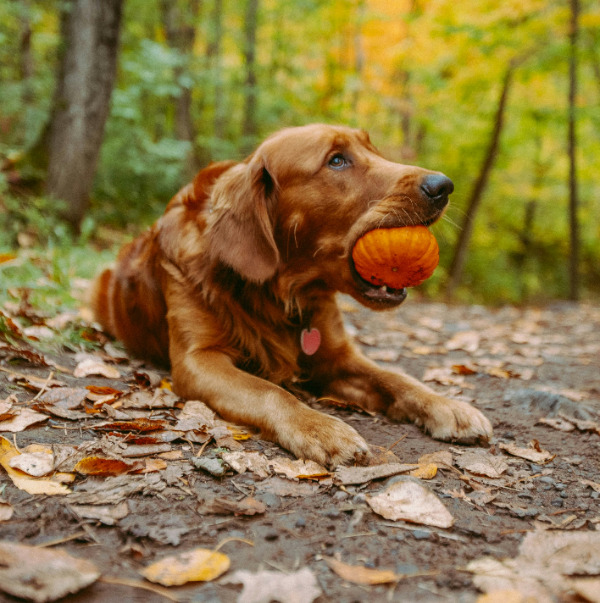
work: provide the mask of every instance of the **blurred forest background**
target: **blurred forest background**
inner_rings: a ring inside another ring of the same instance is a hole
[[[441,246],[441,266],[423,289],[428,296],[484,303],[530,303],[562,298],[594,300],[600,291],[600,3],[596,0],[169,0],[0,0],[0,250],[6,263],[36,249],[66,257],[67,249],[79,248],[76,265],[106,257],[88,251],[111,247],[157,219],[168,200],[204,163],[221,158],[243,158],[265,136],[282,127],[320,121],[347,124],[368,130],[374,143],[389,159],[444,171],[457,186],[446,218],[433,228]],[[50,280],[77,268],[56,262]],[[0,263],[0,280],[11,272]]]

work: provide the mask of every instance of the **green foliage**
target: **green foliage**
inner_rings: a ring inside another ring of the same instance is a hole
[[[245,2],[223,1],[220,15],[216,0],[198,2],[198,15],[186,1],[129,0],[125,3],[118,77],[96,177],[90,213],[84,225],[84,239],[100,224],[138,229],[154,220],[174,193],[187,181],[191,170],[214,159],[239,158],[266,135],[281,127],[317,121],[339,122],[367,129],[375,143],[388,158],[446,172],[457,185],[446,219],[436,227],[442,258],[437,274],[422,288],[429,296],[443,294],[444,282],[468,198],[478,175],[492,125],[499,89],[509,64],[517,62],[498,158],[476,220],[460,295],[462,299],[498,303],[565,297],[568,286],[568,165],[566,153],[569,3],[552,0],[464,0],[458,11],[455,0],[424,2],[286,0],[261,0],[258,18],[256,59],[258,132],[247,138],[243,134],[247,74],[244,54]],[[57,2],[0,0],[0,205],[0,246],[13,247],[29,239],[54,249],[77,248],[60,221],[58,204],[8,185],[13,164],[4,160],[15,151],[27,153],[44,129],[52,99],[60,39]],[[600,4],[591,0],[582,0],[577,119],[581,238],[581,273],[589,298],[600,290],[600,226],[600,185],[596,174],[600,149]],[[196,36],[192,45],[172,41],[167,32],[165,8],[176,5],[181,16],[176,32],[192,27]],[[177,130],[177,103],[190,92],[193,139],[184,139]],[[26,26],[30,28],[32,68],[25,79],[23,52]],[[23,182],[40,177],[16,162],[14,168]]]

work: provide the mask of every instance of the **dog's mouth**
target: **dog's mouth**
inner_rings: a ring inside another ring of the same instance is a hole
[[[374,304],[381,307],[391,307],[400,305],[407,298],[407,288],[395,289],[385,285],[377,285],[366,280],[359,275],[356,269],[352,258],[352,254],[349,254],[349,259],[350,269],[352,276],[360,294],[370,305]]]

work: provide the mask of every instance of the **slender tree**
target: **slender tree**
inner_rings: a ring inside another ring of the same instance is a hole
[[[494,164],[498,153],[500,139],[504,124],[505,112],[515,66],[511,61],[504,76],[493,125],[482,165],[470,195],[459,236],[454,252],[449,271],[449,278],[446,289],[446,297],[450,300],[453,296],[456,288],[460,283],[468,249],[474,226],[475,219],[482,200]]]
[[[119,35],[123,0],[71,0],[65,2],[61,22],[64,49],[62,55],[50,122],[47,132],[48,169],[46,185],[47,195],[63,200],[67,203],[66,218],[77,230],[86,212],[107,117],[116,71]]]
[[[576,156],[577,141],[576,134],[576,105],[577,83],[577,49],[579,9],[579,0],[570,0],[571,20],[570,24],[569,39],[570,52],[569,57],[569,83],[568,104],[569,108],[568,125],[569,184],[569,211],[570,233],[569,282],[569,299],[578,301],[580,284],[579,271],[579,248],[580,244],[579,237],[578,208],[579,203],[578,196],[578,190]]]
[[[246,72],[244,96],[244,112],[242,128],[242,134],[244,141],[244,151],[249,152],[254,146],[258,132],[257,115],[257,93],[256,54],[256,42],[258,23],[259,0],[247,0],[245,19],[245,36],[244,55]]]
[[[193,48],[196,38],[196,30],[201,8],[202,0],[180,0],[176,2],[172,0],[161,0],[161,7],[162,19],[168,44],[179,53],[179,61],[174,70],[174,76],[179,92],[174,99],[175,110],[174,131],[176,138],[190,143],[190,149],[185,164],[185,175],[188,179],[196,172],[199,166],[199,162],[194,145],[196,130],[192,116],[192,90],[190,85],[184,78],[189,72],[189,62],[193,52]]]

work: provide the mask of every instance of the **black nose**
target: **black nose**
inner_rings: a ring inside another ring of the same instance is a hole
[[[421,184],[421,189],[430,200],[436,203],[446,202],[448,196],[454,191],[454,184],[449,178],[442,174],[428,174],[423,180]]]

